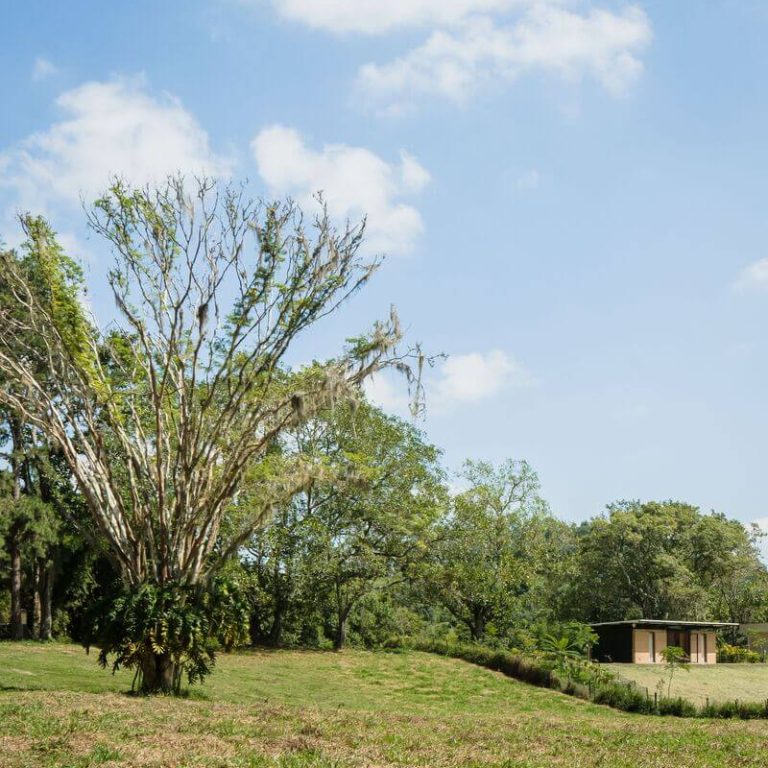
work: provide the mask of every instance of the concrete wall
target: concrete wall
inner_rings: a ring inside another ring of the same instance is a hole
[[[708,631],[704,632],[691,631],[691,662],[697,664],[716,664],[717,658],[716,633]],[[701,648],[700,641],[701,636],[706,637],[706,656],[698,652]]]
[[[657,663],[661,662],[660,652],[667,646],[667,633],[665,629],[656,629],[652,630],[642,629],[633,629],[633,662],[642,664]],[[652,631],[655,637],[655,659],[650,658],[650,646],[649,637]]]
[[[716,632],[706,632],[707,640],[707,654],[706,663],[711,664],[715,664],[717,661]]]

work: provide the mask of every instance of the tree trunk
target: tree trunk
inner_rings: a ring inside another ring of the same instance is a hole
[[[485,629],[486,621],[484,612],[482,607],[475,607],[472,611],[472,615],[469,621],[466,622],[467,626],[470,631],[470,635],[473,642],[481,642],[485,634]]]
[[[18,531],[13,530],[10,537],[9,551],[11,564],[11,639],[16,640],[20,640],[24,639],[24,627],[22,623],[22,571],[21,550]]]
[[[342,650],[346,642],[347,628],[347,622],[349,613],[349,609],[347,609],[339,612],[337,620],[337,625],[334,640],[334,649],[338,651]]]
[[[41,634],[42,612],[41,594],[42,590],[42,582],[44,566],[42,560],[36,560],[33,567],[33,583],[32,587],[33,599],[33,607],[32,616],[31,635],[34,640],[40,639]]]
[[[52,639],[52,606],[54,575],[54,563],[49,561],[43,573],[42,606],[42,611],[40,633],[40,640],[48,641]]]
[[[24,636],[24,627],[22,623],[22,571],[21,548],[21,525],[18,521],[13,524],[9,533],[9,553],[11,564],[11,621],[10,631],[12,640],[21,640]],[[13,419],[11,423],[12,443],[12,449],[11,466],[13,478],[13,499],[15,503],[21,499],[20,469],[17,452],[22,449],[21,430],[18,421]]]
[[[270,630],[270,645],[274,647],[279,647],[282,638],[283,612],[282,606],[276,606],[275,609],[273,620]]]
[[[160,693],[178,693],[178,682],[176,666],[169,654],[147,654],[142,661],[141,670],[142,678],[140,691],[145,694]]]

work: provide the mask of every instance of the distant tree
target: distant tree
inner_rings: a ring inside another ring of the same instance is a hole
[[[253,538],[248,551],[256,566],[271,614],[269,635],[271,642],[277,642],[291,602],[313,608],[319,605],[328,606],[334,648],[341,649],[346,643],[350,614],[372,594],[388,592],[411,576],[413,567],[424,558],[428,545],[431,527],[445,504],[445,493],[436,449],[427,443],[414,427],[362,401],[353,407],[341,407],[323,412],[295,432],[295,450],[324,466],[324,473],[295,496],[290,507],[277,513],[275,524]]]
[[[750,534],[741,524],[716,514],[704,515],[695,507],[681,502],[620,502],[609,506],[606,515],[583,523],[578,530],[578,553],[570,597],[564,604],[572,606],[569,616],[590,621],[649,618],[744,620],[746,616],[757,616],[765,604],[766,569],[760,561]]]
[[[310,614],[309,623],[320,624],[316,609],[320,600],[316,588],[312,600],[307,600],[306,589],[310,583],[307,573],[309,565],[306,550],[304,506],[297,498],[279,506],[243,547],[242,564],[249,577],[247,590],[251,607],[250,624],[251,639],[254,643],[276,646],[281,646],[289,635],[289,642],[297,642],[303,625]],[[248,503],[244,497],[242,504]]]
[[[519,621],[530,621],[528,596],[544,575],[549,552],[559,546],[556,535],[552,536],[556,527],[546,504],[540,496],[538,477],[526,462],[508,461],[497,468],[487,463],[466,462],[462,476],[470,488],[454,498],[452,511],[439,526],[426,583],[430,596],[450,612],[454,619],[466,628],[472,640],[484,640],[490,628],[497,635],[504,635]]]
[[[741,624],[763,621],[768,617],[768,571],[760,558],[758,545],[763,535],[757,528],[748,529],[738,521],[727,519],[725,515],[714,513],[708,515],[702,515],[690,532],[689,543],[690,550],[689,559],[691,568],[707,592],[709,614],[717,619]]]
[[[35,496],[22,495],[17,498],[7,496],[0,499],[0,524],[5,530],[4,534],[10,565],[11,611],[11,639],[20,639],[24,637],[22,619],[23,560],[26,554],[33,576],[32,590],[34,611],[30,612],[32,635],[40,639],[51,639],[51,594],[52,585],[45,582],[49,577],[48,568],[49,553],[57,540],[59,522],[53,509]]]
[[[75,579],[71,571],[58,591],[57,580],[65,564],[79,550],[87,547],[82,503],[72,485],[72,478],[65,464],[37,430],[30,429],[17,420],[13,413],[0,408],[0,424],[5,423],[8,427],[5,440],[0,440],[0,459],[6,469],[0,471],[0,540],[5,556],[0,551],[0,582],[7,567],[8,585],[11,595],[11,636],[18,639],[24,634],[21,619],[23,607],[27,609],[27,634],[35,639],[48,640],[53,636],[54,603],[58,592],[61,602]]]
[[[367,376],[389,364],[411,376],[405,360],[393,351],[401,336],[395,315],[367,335],[354,339],[340,356],[286,379],[276,374],[297,337],[366,284],[379,264],[361,259],[362,226],[336,233],[325,214],[316,218],[310,234],[293,205],[255,205],[239,189],[174,179],[157,189],[132,189],[117,181],[89,212],[90,226],[112,246],[116,260],[108,279],[120,316],[109,333],[98,331],[82,307],[80,276],[71,272],[53,233],[43,222],[24,220],[28,249],[41,269],[45,290],[34,287],[28,259],[3,251],[0,264],[6,288],[0,312],[0,400],[62,451],[126,589],[97,627],[104,662],[114,651],[115,665],[137,666],[144,691],[176,689],[182,663],[196,678],[209,672],[212,648],[202,643],[186,648],[183,638],[195,629],[186,625],[178,606],[188,606],[198,626],[215,635],[206,590],[216,584],[216,570],[237,552],[270,510],[308,484],[312,468],[285,474],[263,472],[260,500],[222,540],[222,524],[248,468],[265,460],[270,448],[285,430],[337,402],[348,400]]]
[[[431,527],[445,505],[445,496],[437,449],[424,441],[423,437],[414,427],[367,404],[355,408],[340,409],[328,415],[319,446],[332,465],[334,478],[316,490],[325,498],[308,517],[309,529],[310,578],[317,584],[325,585],[334,611],[334,648],[340,649],[345,645],[350,614],[369,594],[391,590],[411,576],[413,567],[422,561],[429,547]]]
[[[23,413],[3,403],[0,396],[0,459],[4,468],[0,494],[0,529],[4,529],[10,572],[11,612],[11,637],[18,639],[22,638],[23,578],[26,571],[30,577],[33,609],[29,613],[33,637],[49,639],[51,634],[51,605],[53,584],[52,555],[57,539],[60,517],[54,505],[51,491],[55,473],[49,460],[51,446],[40,429],[25,419]],[[11,251],[0,251],[0,260],[10,260],[23,265],[30,294],[40,301],[48,301],[49,287],[46,276],[46,264],[32,244],[32,239],[46,235],[46,224],[39,218],[24,216],[20,221],[30,237],[18,257]],[[23,316],[23,309],[15,302],[10,281],[0,282],[0,307],[5,307],[10,322],[19,322]],[[30,351],[40,354],[42,347],[34,334],[20,336],[12,346],[15,354],[25,357],[32,367]],[[73,261],[60,254],[57,270],[75,281],[81,273]],[[0,372],[0,387],[16,394],[24,390],[13,379]],[[42,383],[47,382],[47,370],[39,364],[34,370]]]

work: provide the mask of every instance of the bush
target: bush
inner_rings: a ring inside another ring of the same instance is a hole
[[[735,646],[724,643],[718,648],[717,658],[720,663],[759,663],[761,660],[760,654],[747,648],[743,647]]]
[[[436,641],[410,644],[414,649],[460,659],[500,672],[510,677],[541,687],[553,687],[555,679],[552,673],[551,667],[542,662],[506,651],[493,649],[478,645],[465,645]]]
[[[768,701],[762,703],[758,702],[747,702],[731,701],[733,702],[711,703],[701,709],[700,714],[703,717],[723,719],[763,719],[768,718]]]
[[[697,717],[699,714],[699,709],[692,703],[679,697],[677,698],[660,698],[657,705],[657,714],[664,715],[680,717]]]
[[[599,687],[593,692],[592,700],[596,703],[629,712],[645,714],[656,714],[655,702],[637,688],[626,683],[618,682],[613,682]]]
[[[158,691],[179,693],[184,672],[190,685],[200,681],[212,671],[217,651],[232,649],[247,636],[248,607],[235,584],[219,577],[206,589],[171,582],[163,586],[147,583],[134,588],[127,588],[114,597],[99,602],[92,606],[90,632],[84,643],[88,649],[91,645],[99,648],[99,663],[104,667],[111,663],[113,672],[123,667],[136,671],[131,689],[144,692]],[[162,660],[173,673],[172,681],[147,679],[146,670],[154,671],[149,664]]]

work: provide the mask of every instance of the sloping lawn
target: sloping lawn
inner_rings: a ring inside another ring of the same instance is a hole
[[[74,646],[0,643],[0,764],[1,768],[113,766],[283,766],[287,768],[343,768],[354,766],[484,766],[540,768],[547,766],[641,768],[674,765],[678,768],[717,768],[766,765],[768,722],[711,721],[635,716],[618,712],[546,690],[534,688],[464,662],[417,653],[322,653],[300,652],[248,653],[221,657],[217,673],[187,699],[141,698],[124,695],[131,677],[123,672],[114,677],[98,668],[95,659]]]
[[[715,665],[690,665],[688,671],[676,670],[672,678],[671,693],[673,697],[679,696],[698,704],[704,704],[708,698],[712,703],[737,700],[744,701],[765,701],[768,697],[768,664],[717,664]],[[652,697],[661,681],[666,696],[669,673],[663,665],[611,664],[606,666],[623,678],[634,681],[640,686],[647,689]]]

